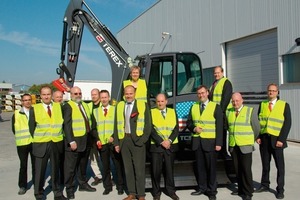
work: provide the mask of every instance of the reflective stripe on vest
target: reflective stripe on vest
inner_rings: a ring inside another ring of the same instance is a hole
[[[253,110],[254,109],[249,107],[245,106],[244,106],[239,113],[237,117],[236,116],[234,107],[228,110],[227,109],[226,115],[228,120],[229,130],[228,128],[229,134],[229,145],[230,147],[234,147],[235,145],[240,146],[250,145],[254,145],[254,133],[252,129],[251,122],[251,117]]]
[[[97,124],[98,137],[103,145],[108,143],[108,141],[112,135],[114,130],[114,116],[115,108],[114,106],[110,106],[106,116],[104,116],[103,112],[102,107],[95,108],[93,114],[94,114]]]
[[[270,112],[268,107],[269,105],[269,101],[265,101],[261,103],[261,106],[259,116],[260,125],[261,129],[260,128],[260,133],[263,134],[267,133],[275,136],[279,136],[280,132],[284,122],[284,113],[286,102],[281,100],[278,100],[273,108],[271,112]]]
[[[26,114],[21,114],[19,110],[16,110],[14,114],[15,114],[15,124],[14,122],[15,134],[16,146],[22,146],[27,145],[31,143],[32,143],[33,139],[29,131],[28,120]]]
[[[119,139],[123,139],[125,135],[125,116],[124,118],[125,103],[126,102],[122,101],[117,104],[117,121],[118,137]],[[145,102],[141,101],[135,101],[135,103],[137,103],[138,114],[136,130],[136,135],[139,136],[143,135],[144,125],[145,116],[144,115],[146,107],[145,106]],[[132,130],[131,130],[132,132],[134,131]]]
[[[224,77],[220,79],[216,85],[213,92],[213,99],[212,101],[220,105],[222,96],[223,88],[226,80],[229,80],[225,77]],[[210,90],[212,89],[211,87]]]
[[[138,79],[138,81],[136,91],[135,99],[139,101],[142,101],[147,102],[147,90],[146,81],[143,79]],[[124,88],[129,85],[132,85],[132,81],[130,80],[126,80],[124,81],[123,82]]]
[[[72,110],[72,125],[73,133],[74,137],[80,137],[85,135],[86,133],[86,129],[84,117],[83,117],[78,105],[78,104],[71,100],[67,103],[71,106]],[[90,127],[91,127],[91,117],[89,109],[86,103],[85,102],[81,102],[81,104],[83,107],[85,111],[86,116],[88,119]]]
[[[177,122],[175,121],[177,120],[175,110],[171,108],[167,108],[167,111],[165,119],[160,112],[162,111],[157,108],[152,108],[154,109],[151,109],[152,122],[154,126],[155,129],[160,137],[164,140],[168,140],[170,135],[171,135],[173,130],[175,127]],[[171,143],[175,144],[178,143],[178,138],[177,138]],[[152,138],[151,140],[151,144],[155,144],[155,142]]]
[[[211,138],[216,138],[216,129],[214,113],[215,112],[216,104],[215,102],[209,101],[209,103],[207,104],[205,109],[201,115],[200,114],[200,104],[201,103],[197,102],[194,104],[193,104],[191,112],[192,112],[192,118],[194,125],[194,126],[203,128],[202,129],[202,133],[198,134],[193,133],[192,137]]]
[[[44,107],[42,103],[34,105],[34,112],[35,116],[36,126],[34,133],[33,142],[35,143],[48,142],[52,141],[55,142],[59,142],[63,140],[62,127],[63,121],[61,105],[58,103],[53,102],[52,105],[52,112],[51,119],[49,116]]]

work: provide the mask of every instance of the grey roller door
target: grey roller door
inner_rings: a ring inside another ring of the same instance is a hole
[[[266,86],[270,83],[279,83],[278,62],[277,29],[273,29],[268,31],[246,37],[233,41],[226,43],[226,54],[227,76],[232,82],[234,91],[245,92],[257,92],[266,91]]]

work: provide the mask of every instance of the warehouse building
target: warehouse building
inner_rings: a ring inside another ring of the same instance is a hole
[[[266,86],[270,83],[277,83],[280,87],[280,98],[289,102],[292,109],[293,126],[289,136],[290,140],[300,141],[300,135],[298,131],[300,127],[300,117],[299,112],[300,108],[297,101],[300,97],[300,4],[300,0],[248,0],[244,1],[232,0],[160,0],[151,7],[123,28],[117,35],[118,40],[131,57],[147,53],[182,51],[189,51],[197,53],[201,59],[204,77],[203,84],[211,85],[213,78],[213,67],[220,65],[224,68],[226,76],[231,80],[234,90],[249,96],[249,102],[256,106],[266,95]]]

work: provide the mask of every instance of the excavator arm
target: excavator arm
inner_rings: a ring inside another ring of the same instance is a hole
[[[132,60],[113,35],[105,25],[100,22],[86,3],[82,0],[70,0],[70,2],[65,13],[64,19],[61,53],[61,61],[57,70],[58,74],[66,87],[72,87],[74,83],[75,79],[77,65],[80,52],[80,49],[84,26],[86,26],[105,53],[111,65],[112,77],[113,83],[112,81],[111,95],[112,99],[120,100],[121,94],[122,81],[127,78],[130,71],[129,68],[132,64]],[[65,91],[67,89],[59,89]]]

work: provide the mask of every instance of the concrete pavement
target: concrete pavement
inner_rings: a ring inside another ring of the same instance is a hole
[[[20,196],[17,193],[19,189],[18,186],[19,160],[17,155],[14,137],[11,131],[11,122],[10,120],[13,113],[9,112],[4,112],[2,115],[3,119],[8,120],[4,122],[0,122],[0,200],[33,200],[34,198],[32,185],[25,195]],[[300,144],[298,143],[289,142],[289,146],[285,151],[286,176],[285,195],[285,199],[290,200],[295,200],[300,198]],[[89,193],[76,191],[75,195],[75,199],[81,200],[88,199],[122,199],[126,197],[126,195],[118,195],[115,186],[109,195],[102,195],[104,190],[102,184],[98,184],[96,192]],[[271,166],[271,186],[272,192],[254,193],[253,200],[275,200],[276,176],[276,170],[273,159],[272,161]],[[253,164],[252,166],[254,182],[254,186],[258,188],[261,174],[261,163],[258,148],[256,145],[256,150],[253,154]],[[203,195],[197,196],[191,196],[190,193],[194,191],[192,188],[179,188],[177,194],[181,200],[206,200],[209,198]],[[223,186],[218,188],[217,200],[237,200],[242,198],[238,196],[234,196],[230,195],[232,186]],[[53,199],[53,194],[48,186],[49,177],[45,184],[47,195],[47,199]],[[161,200],[169,200],[170,198],[162,193]],[[150,200],[152,197],[150,192],[146,192],[146,199]],[[31,172],[28,172],[29,182],[31,178]],[[89,184],[94,180],[90,177]],[[30,160],[29,162],[29,170],[30,168]]]

